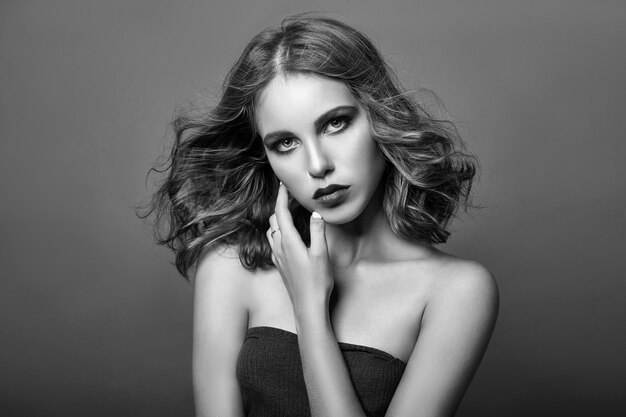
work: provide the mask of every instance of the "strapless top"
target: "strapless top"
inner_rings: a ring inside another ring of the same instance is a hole
[[[248,330],[239,354],[236,371],[242,394],[246,416],[251,417],[310,417],[310,411],[298,345],[297,334],[273,327],[253,327]],[[370,347],[338,342],[343,355],[358,398],[367,416],[384,416],[402,376],[406,365],[403,361],[381,350]]]

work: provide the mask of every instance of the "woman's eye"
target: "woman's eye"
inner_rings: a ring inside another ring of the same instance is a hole
[[[327,125],[324,133],[334,133],[342,130],[346,127],[348,123],[346,118],[333,118],[335,119],[331,119]]]
[[[275,143],[275,149],[279,152],[287,152],[294,148],[295,146],[295,140],[291,138],[285,138],[280,140]]]

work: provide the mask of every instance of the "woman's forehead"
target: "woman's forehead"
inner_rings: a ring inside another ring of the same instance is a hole
[[[299,73],[274,77],[262,91],[257,102],[255,113],[257,125],[262,134],[277,129],[288,129],[289,125],[301,123],[311,123],[320,115],[335,107],[344,106],[359,106],[358,102],[350,90],[343,82],[313,74],[304,74]]]

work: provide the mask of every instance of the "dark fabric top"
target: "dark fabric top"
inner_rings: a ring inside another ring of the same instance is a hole
[[[239,354],[236,371],[242,394],[247,417],[307,417],[311,416],[304,379],[296,334],[285,330],[271,327],[255,327],[249,329]],[[383,351],[369,347],[344,343],[339,343],[356,392],[367,416],[372,417],[384,416],[406,366],[404,362]]]

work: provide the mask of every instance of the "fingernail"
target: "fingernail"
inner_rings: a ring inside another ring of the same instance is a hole
[[[314,211],[312,213],[312,218],[317,219],[322,219],[322,217],[318,212]]]

